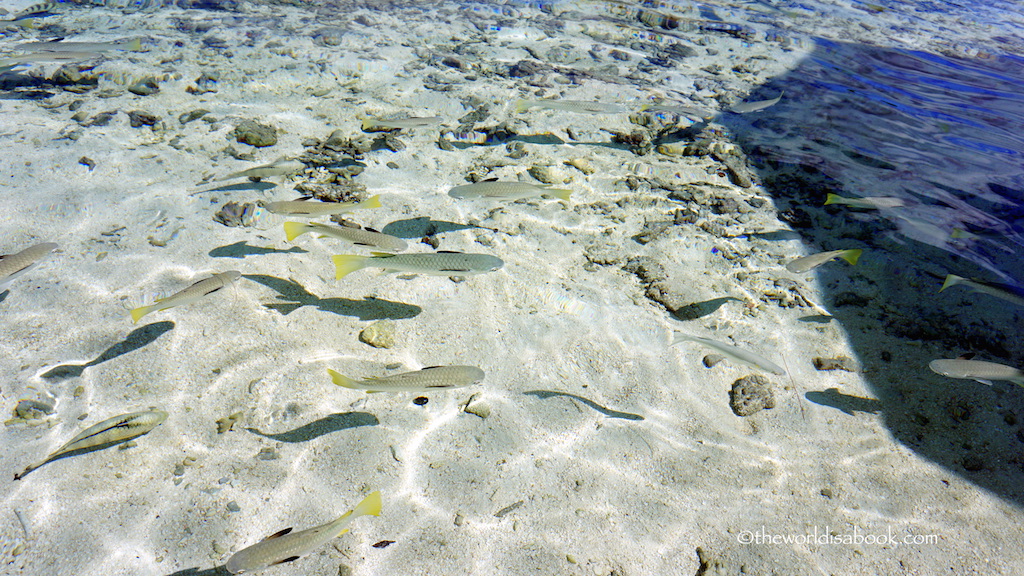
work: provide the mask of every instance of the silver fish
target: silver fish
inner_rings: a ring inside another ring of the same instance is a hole
[[[786,269],[794,273],[801,273],[809,271],[838,257],[846,261],[851,265],[855,265],[863,251],[862,249],[848,249],[844,250],[827,251],[798,258],[786,264]]]
[[[443,119],[437,115],[433,117],[411,117],[392,119],[382,119],[371,117],[363,119],[362,124],[362,130],[367,131],[381,131],[412,128],[420,127],[433,126],[441,123]]]
[[[157,300],[153,305],[139,307],[132,310],[131,315],[134,323],[149,313],[195,302],[207,295],[220,290],[238,279],[242,274],[238,271],[227,271],[197,282],[189,287],[166,298]]]
[[[550,185],[536,185],[528,182],[488,180],[454,187],[449,192],[449,196],[456,198],[497,198],[511,200],[515,200],[540,196],[552,196],[568,202],[572,190],[551,188]]]
[[[618,113],[625,112],[626,108],[617,104],[584,101],[564,100],[530,100],[520,99],[516,101],[515,112],[520,113],[532,108],[538,108],[572,112],[581,113],[594,113],[598,114],[611,113]]]
[[[30,472],[49,462],[73,452],[127,441],[147,433],[166,420],[168,413],[158,410],[149,410],[116,416],[103,421],[84,430],[40,462],[30,466],[20,473],[15,475],[15,480],[19,480]]]
[[[479,368],[471,366],[433,366],[416,371],[380,377],[373,377],[360,381],[353,380],[332,370],[328,370],[334,384],[342,387],[370,392],[417,391],[423,391],[458,388],[478,384],[483,380],[485,373]]]
[[[765,109],[778,103],[783,96],[784,92],[777,97],[772,99],[759,101],[743,102],[737,104],[728,109],[732,112],[741,114],[749,113]]]
[[[20,20],[35,16],[50,14],[60,5],[58,2],[52,1],[46,1],[31,5],[25,9],[15,14],[11,21]]]
[[[951,378],[960,379],[971,379],[988,384],[992,380],[1010,381],[1024,388],[1024,371],[1014,367],[993,362],[963,359],[937,359],[929,363],[929,368],[937,374]]]
[[[349,255],[334,255],[333,260],[336,267],[336,279],[340,279],[353,272],[368,267],[379,267],[388,271],[407,272],[421,274],[445,276],[465,276],[497,270],[503,266],[503,261],[496,257],[485,254],[440,251],[433,253],[391,254],[374,252],[371,256]]]
[[[754,353],[735,346],[704,338],[691,336],[676,332],[676,336],[672,343],[674,345],[680,342],[687,341],[699,343],[715,350],[727,357],[744,364],[767,371],[767,372],[778,375],[785,375],[786,371],[777,365],[763,357]]]
[[[265,206],[268,211],[281,215],[315,217],[334,215],[350,212],[354,210],[376,208],[381,207],[379,194],[360,202],[344,202],[290,201],[271,202]]]
[[[976,292],[987,294],[1001,299],[1019,306],[1024,306],[1024,288],[1009,284],[984,282],[977,280],[973,280],[952,274],[948,274],[942,286],[939,291],[940,292],[952,286],[962,285],[971,289]]]
[[[30,247],[14,254],[0,256],[0,292],[6,289],[9,284],[18,277],[26,273],[37,265],[46,256],[59,247],[54,243],[42,243]]]
[[[318,223],[304,223],[289,221],[283,224],[287,240],[292,241],[299,236],[306,233],[315,233],[339,239],[359,245],[370,246],[393,252],[402,252],[408,247],[406,242],[400,238],[379,232],[373,229],[353,228],[345,226],[334,226]]]
[[[269,164],[258,166],[233,173],[216,180],[218,182],[230,179],[246,177],[251,178],[263,178],[293,174],[305,168],[305,164],[296,160],[292,160],[282,159]]]
[[[856,208],[869,209],[885,209],[902,207],[906,202],[902,199],[894,197],[871,197],[849,198],[830,193],[826,197],[825,205],[842,204],[848,205]]]
[[[21,65],[39,62],[74,62],[87,60],[102,55],[97,52],[35,52],[26,54],[17,55],[6,58],[0,59],[0,70],[9,70]]]
[[[226,570],[232,574],[241,574],[254,572],[275,565],[293,561],[347,532],[349,524],[358,517],[368,515],[379,516],[382,506],[381,492],[375,491],[362,500],[354,509],[347,512],[332,522],[313,528],[293,533],[291,527],[270,536],[258,543],[243,549],[231,556],[225,565]]]
[[[24,43],[16,46],[17,49],[24,50],[33,50],[41,52],[100,52],[114,50],[139,51],[142,48],[141,39],[135,39],[117,42],[76,42],[54,41],[32,42]]]

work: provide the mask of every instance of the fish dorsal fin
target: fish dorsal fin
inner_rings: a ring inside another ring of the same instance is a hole
[[[439,368],[441,368],[444,366],[430,366],[428,367],[423,368],[420,370],[427,370]]]
[[[284,529],[265,538],[264,541],[269,540],[283,536],[291,532],[293,530],[292,526]]]
[[[462,252],[457,251],[445,250],[441,250],[436,252],[436,253],[441,254],[462,254]]]
[[[958,357],[958,359],[963,360],[969,360],[973,359],[976,355],[977,354],[973,352],[969,352],[962,355]]]
[[[498,178],[496,177],[492,177],[480,181],[483,182],[494,182],[498,181]]]
[[[395,257],[396,255],[391,253],[381,252],[371,252],[371,256],[379,258],[384,258]]]
[[[299,556],[293,556],[286,558],[272,563],[271,566],[291,562],[296,560],[299,559]]]
[[[313,196],[305,195],[296,199],[295,201],[307,201],[311,199],[312,197]]]
[[[363,229],[366,231],[377,233],[381,233],[379,231],[373,228],[369,227],[364,227]]]

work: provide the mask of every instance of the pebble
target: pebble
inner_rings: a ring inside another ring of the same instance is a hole
[[[241,507],[235,501],[231,501],[227,503],[226,507],[229,512],[237,512],[241,511]]]
[[[152,126],[159,122],[160,118],[153,114],[143,111],[136,110],[128,112],[130,127],[137,128],[144,126]]]
[[[813,363],[816,369],[820,371],[842,370],[849,372],[856,372],[856,366],[851,358],[844,356],[839,356],[834,358],[827,358],[817,357],[813,358]]]
[[[271,146],[277,143],[277,132],[274,127],[261,124],[251,120],[245,120],[236,127],[233,133],[237,141],[243,143],[256,147],[266,147]]]
[[[749,416],[762,410],[774,408],[775,404],[774,397],[768,380],[761,375],[752,375],[735,381],[730,392],[730,407],[736,416]]]
[[[477,416],[485,420],[491,413],[491,409],[488,404],[481,402],[475,402],[465,407],[464,411]]]
[[[388,319],[384,319],[375,322],[362,330],[359,335],[359,340],[371,346],[378,348],[391,348],[395,346],[396,342],[395,325],[394,321]]]
[[[270,447],[266,447],[261,449],[257,456],[258,459],[267,461],[272,460],[280,459],[281,457],[280,453],[274,448]]]
[[[128,91],[134,94],[142,96],[146,96],[155,94],[159,92],[159,87],[155,78],[151,77],[147,77],[128,87]]]

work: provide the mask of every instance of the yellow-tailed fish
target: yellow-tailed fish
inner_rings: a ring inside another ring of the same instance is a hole
[[[11,56],[11,57],[0,59],[0,70],[9,70],[17,66],[39,62],[74,62],[86,60],[102,55],[97,52],[35,52],[24,54]]]
[[[714,350],[731,359],[744,364],[778,375],[785,375],[786,371],[776,364],[759,355],[732,345],[727,344],[704,338],[691,336],[681,333],[677,333],[672,343],[674,345],[680,342],[687,341],[699,343]]]
[[[283,224],[287,240],[291,241],[305,233],[314,233],[343,240],[358,245],[374,247],[391,252],[401,252],[407,248],[407,243],[400,238],[379,232],[371,228],[353,228],[345,226],[334,226],[318,223],[304,223],[289,221]]]
[[[969,279],[949,273],[939,291],[940,292],[952,286],[962,285],[967,287],[976,292],[987,294],[993,296],[1020,306],[1024,306],[1024,288],[1009,284],[982,281]]]
[[[780,93],[778,97],[771,99],[759,101],[743,102],[737,104],[728,109],[729,111],[740,114],[749,113],[765,109],[778,103],[782,98],[784,93]]]
[[[141,318],[149,313],[195,302],[207,295],[220,290],[238,279],[242,274],[238,271],[227,271],[202,280],[171,296],[158,300],[152,305],[140,307],[132,310],[130,315],[136,324]]]
[[[416,371],[380,377],[373,377],[358,381],[349,378],[329,369],[328,370],[334,384],[342,387],[370,392],[388,392],[411,391],[422,392],[434,390],[459,388],[477,384],[483,380],[485,373],[479,368],[471,366],[433,366]]]
[[[532,108],[537,108],[582,113],[603,114],[618,113],[625,112],[626,108],[617,104],[584,101],[564,100],[532,100],[520,99],[516,101],[515,112],[520,113]]]
[[[33,50],[43,52],[99,52],[115,50],[138,51],[142,49],[141,39],[135,39],[117,42],[79,42],[49,41],[24,43],[16,46],[17,49],[24,50]]]
[[[166,420],[168,413],[158,410],[149,410],[121,415],[110,418],[87,428],[41,461],[28,467],[19,474],[15,474],[15,480],[19,480],[30,472],[52,461],[77,451],[100,447],[105,447],[133,439],[149,432]]]
[[[937,374],[956,379],[972,379],[989,385],[993,380],[1010,381],[1024,388],[1024,371],[1011,366],[992,362],[959,358],[957,359],[938,359],[929,363],[929,368]]]
[[[301,200],[297,201],[284,201],[267,203],[265,207],[268,211],[281,215],[294,216],[316,217],[333,215],[351,212],[360,209],[380,208],[381,204],[379,194],[360,202],[330,202],[308,201]]]
[[[828,193],[824,205],[842,204],[857,208],[868,209],[885,209],[901,207],[905,205],[905,200],[894,197],[872,197],[850,198],[837,195],[838,194]]]
[[[433,117],[411,117],[391,119],[383,119],[371,117],[362,119],[362,129],[365,131],[381,131],[422,127],[432,126],[440,124],[443,119],[437,115]]]
[[[485,254],[440,251],[433,253],[394,254],[373,252],[371,256],[349,255],[334,255],[333,260],[336,267],[336,279],[340,279],[353,272],[368,267],[378,267],[390,272],[406,272],[420,274],[446,276],[466,276],[493,271],[503,267],[503,261],[496,257]]]
[[[317,527],[293,533],[290,527],[270,536],[265,539],[234,554],[225,565],[226,570],[232,574],[240,574],[251,573],[275,565],[294,561],[347,532],[352,521],[359,517],[367,515],[379,516],[382,506],[380,491],[375,491],[367,496],[353,509],[331,522]]]
[[[550,185],[538,185],[526,182],[488,180],[459,186],[451,188],[448,194],[454,198],[489,198],[513,200],[543,196],[552,196],[566,201],[570,199],[571,190],[550,188]]]
[[[4,291],[11,282],[33,268],[46,256],[59,247],[54,243],[42,243],[30,247],[12,255],[0,255],[0,292]]]
[[[230,179],[246,177],[251,178],[263,178],[286,175],[290,175],[298,172],[305,168],[305,164],[297,160],[282,159],[272,163],[263,165],[232,173],[214,181],[217,182]]]
[[[836,258],[841,258],[854,266],[858,261],[863,251],[862,249],[847,249],[841,250],[827,251],[798,258],[786,264],[786,269],[794,273],[801,273],[809,271],[819,266]]]

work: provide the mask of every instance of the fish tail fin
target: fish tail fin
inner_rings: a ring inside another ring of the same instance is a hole
[[[363,499],[356,507],[339,517],[335,522],[338,529],[336,537],[349,532],[348,524],[357,517],[368,515],[379,516],[382,508],[382,501],[380,491],[375,491]]]
[[[564,201],[570,201],[571,190],[565,189],[556,189],[550,188],[545,191],[545,193],[556,197]]]
[[[130,51],[140,51],[142,47],[141,38],[137,38],[125,44],[124,49]]]
[[[842,203],[843,198],[839,195],[832,193],[828,193],[824,205],[838,204]]]
[[[142,317],[154,311],[156,307],[151,305],[149,306],[144,306],[131,310],[131,315],[133,323],[137,323]]]
[[[332,381],[335,385],[352,389],[359,389],[356,382],[349,378],[335,371],[328,369],[328,372],[332,379]]]
[[[373,129],[376,125],[375,119],[371,118],[363,118],[361,128],[365,131]]]
[[[862,249],[851,249],[843,252],[839,257],[846,261],[852,265],[856,265],[863,251]]]
[[[380,199],[380,195],[375,195],[370,198],[356,204],[353,208],[359,208],[363,209],[378,208],[382,206]]]
[[[349,274],[365,267],[368,258],[364,256],[354,255],[333,255],[332,260],[336,268],[336,279],[341,279]]]
[[[693,338],[688,335],[680,332],[676,332],[671,345],[674,345],[686,341],[691,341]]]
[[[292,221],[286,221],[283,225],[287,241],[291,242],[292,241],[299,236],[309,231],[308,226],[304,223]]]
[[[968,233],[962,229],[958,228],[954,228],[951,232],[950,237],[954,239],[964,239],[969,237]]]
[[[948,274],[945,279],[943,284],[939,291],[940,292],[952,286],[959,284],[963,279],[962,277],[952,274]]]
[[[523,99],[518,99],[515,103],[515,112],[520,113],[525,112],[530,106],[530,101]]]
[[[654,106],[651,104],[644,104],[637,110],[640,112],[644,112],[648,110]]]

